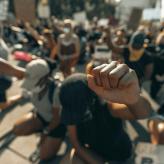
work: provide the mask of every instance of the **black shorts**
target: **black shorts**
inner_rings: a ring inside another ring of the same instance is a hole
[[[66,133],[66,126],[60,123],[59,125],[48,134],[48,136],[55,138],[64,138]],[[49,124],[50,123],[45,120],[44,119],[38,112],[36,115],[42,123],[44,127],[47,127]]]

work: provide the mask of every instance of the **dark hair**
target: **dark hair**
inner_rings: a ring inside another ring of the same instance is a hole
[[[69,76],[63,83],[60,89],[60,91],[59,95],[61,103],[63,107],[63,109],[72,108],[77,108],[81,113],[85,112],[86,108],[92,104],[93,104],[94,101],[98,99],[98,96],[88,87],[86,75],[81,73],[76,73],[76,74]]]
[[[132,36],[130,40],[130,44],[132,47],[132,48],[137,50],[143,48],[145,38],[146,38],[145,34],[140,32],[135,32]]]

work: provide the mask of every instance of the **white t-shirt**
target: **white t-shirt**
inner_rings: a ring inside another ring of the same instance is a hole
[[[53,115],[52,110],[53,112],[53,107],[59,107],[60,109],[59,93],[59,86],[57,86],[54,90],[53,99],[53,103],[50,102],[49,97],[49,90],[47,90],[47,91],[44,96],[43,96],[41,100],[38,99],[38,93],[33,93],[31,96],[31,101],[35,107],[36,112],[40,115],[42,116],[45,121],[49,122],[53,119]]]

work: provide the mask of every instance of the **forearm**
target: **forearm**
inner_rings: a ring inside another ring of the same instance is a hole
[[[10,65],[8,62],[2,59],[0,61],[0,73],[3,74],[11,76],[14,76],[18,78],[23,78],[25,71],[23,68],[18,67]]]
[[[136,119],[144,119],[149,117],[153,115],[151,114],[155,112],[153,111],[149,102],[143,95],[140,95],[138,100],[135,104],[127,105],[129,110],[130,110],[130,111],[134,116]]]
[[[56,59],[57,54],[57,50],[56,45],[52,50],[50,56],[51,59]]]

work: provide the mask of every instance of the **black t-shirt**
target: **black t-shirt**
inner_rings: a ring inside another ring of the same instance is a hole
[[[141,58],[137,61],[131,61],[129,60],[130,54],[130,52],[128,48],[126,48],[128,47],[124,48],[123,54],[122,54],[124,58],[126,64],[131,68],[135,70],[137,75],[139,79],[139,80],[143,79],[145,75],[144,74],[145,69],[147,65],[153,62],[153,60],[149,52],[145,50],[144,53]]]
[[[70,108],[64,109],[63,108],[61,116],[62,118],[62,122],[67,125],[76,125],[77,128],[78,138],[80,142],[83,146],[86,144],[90,146],[90,149],[97,153],[105,159],[107,160],[120,161],[125,160],[130,157],[131,153],[131,142],[123,127],[122,120],[117,118],[114,118],[110,113],[107,104],[103,102],[97,101],[92,105],[88,106],[86,110],[79,108],[74,108],[74,105],[70,106]],[[84,102],[83,100],[80,101]]]
[[[163,75],[164,73],[164,47],[159,47],[161,46],[155,48],[158,50],[156,54],[155,53],[153,60],[154,58],[154,68],[153,77],[154,79],[156,74],[161,75]]]

